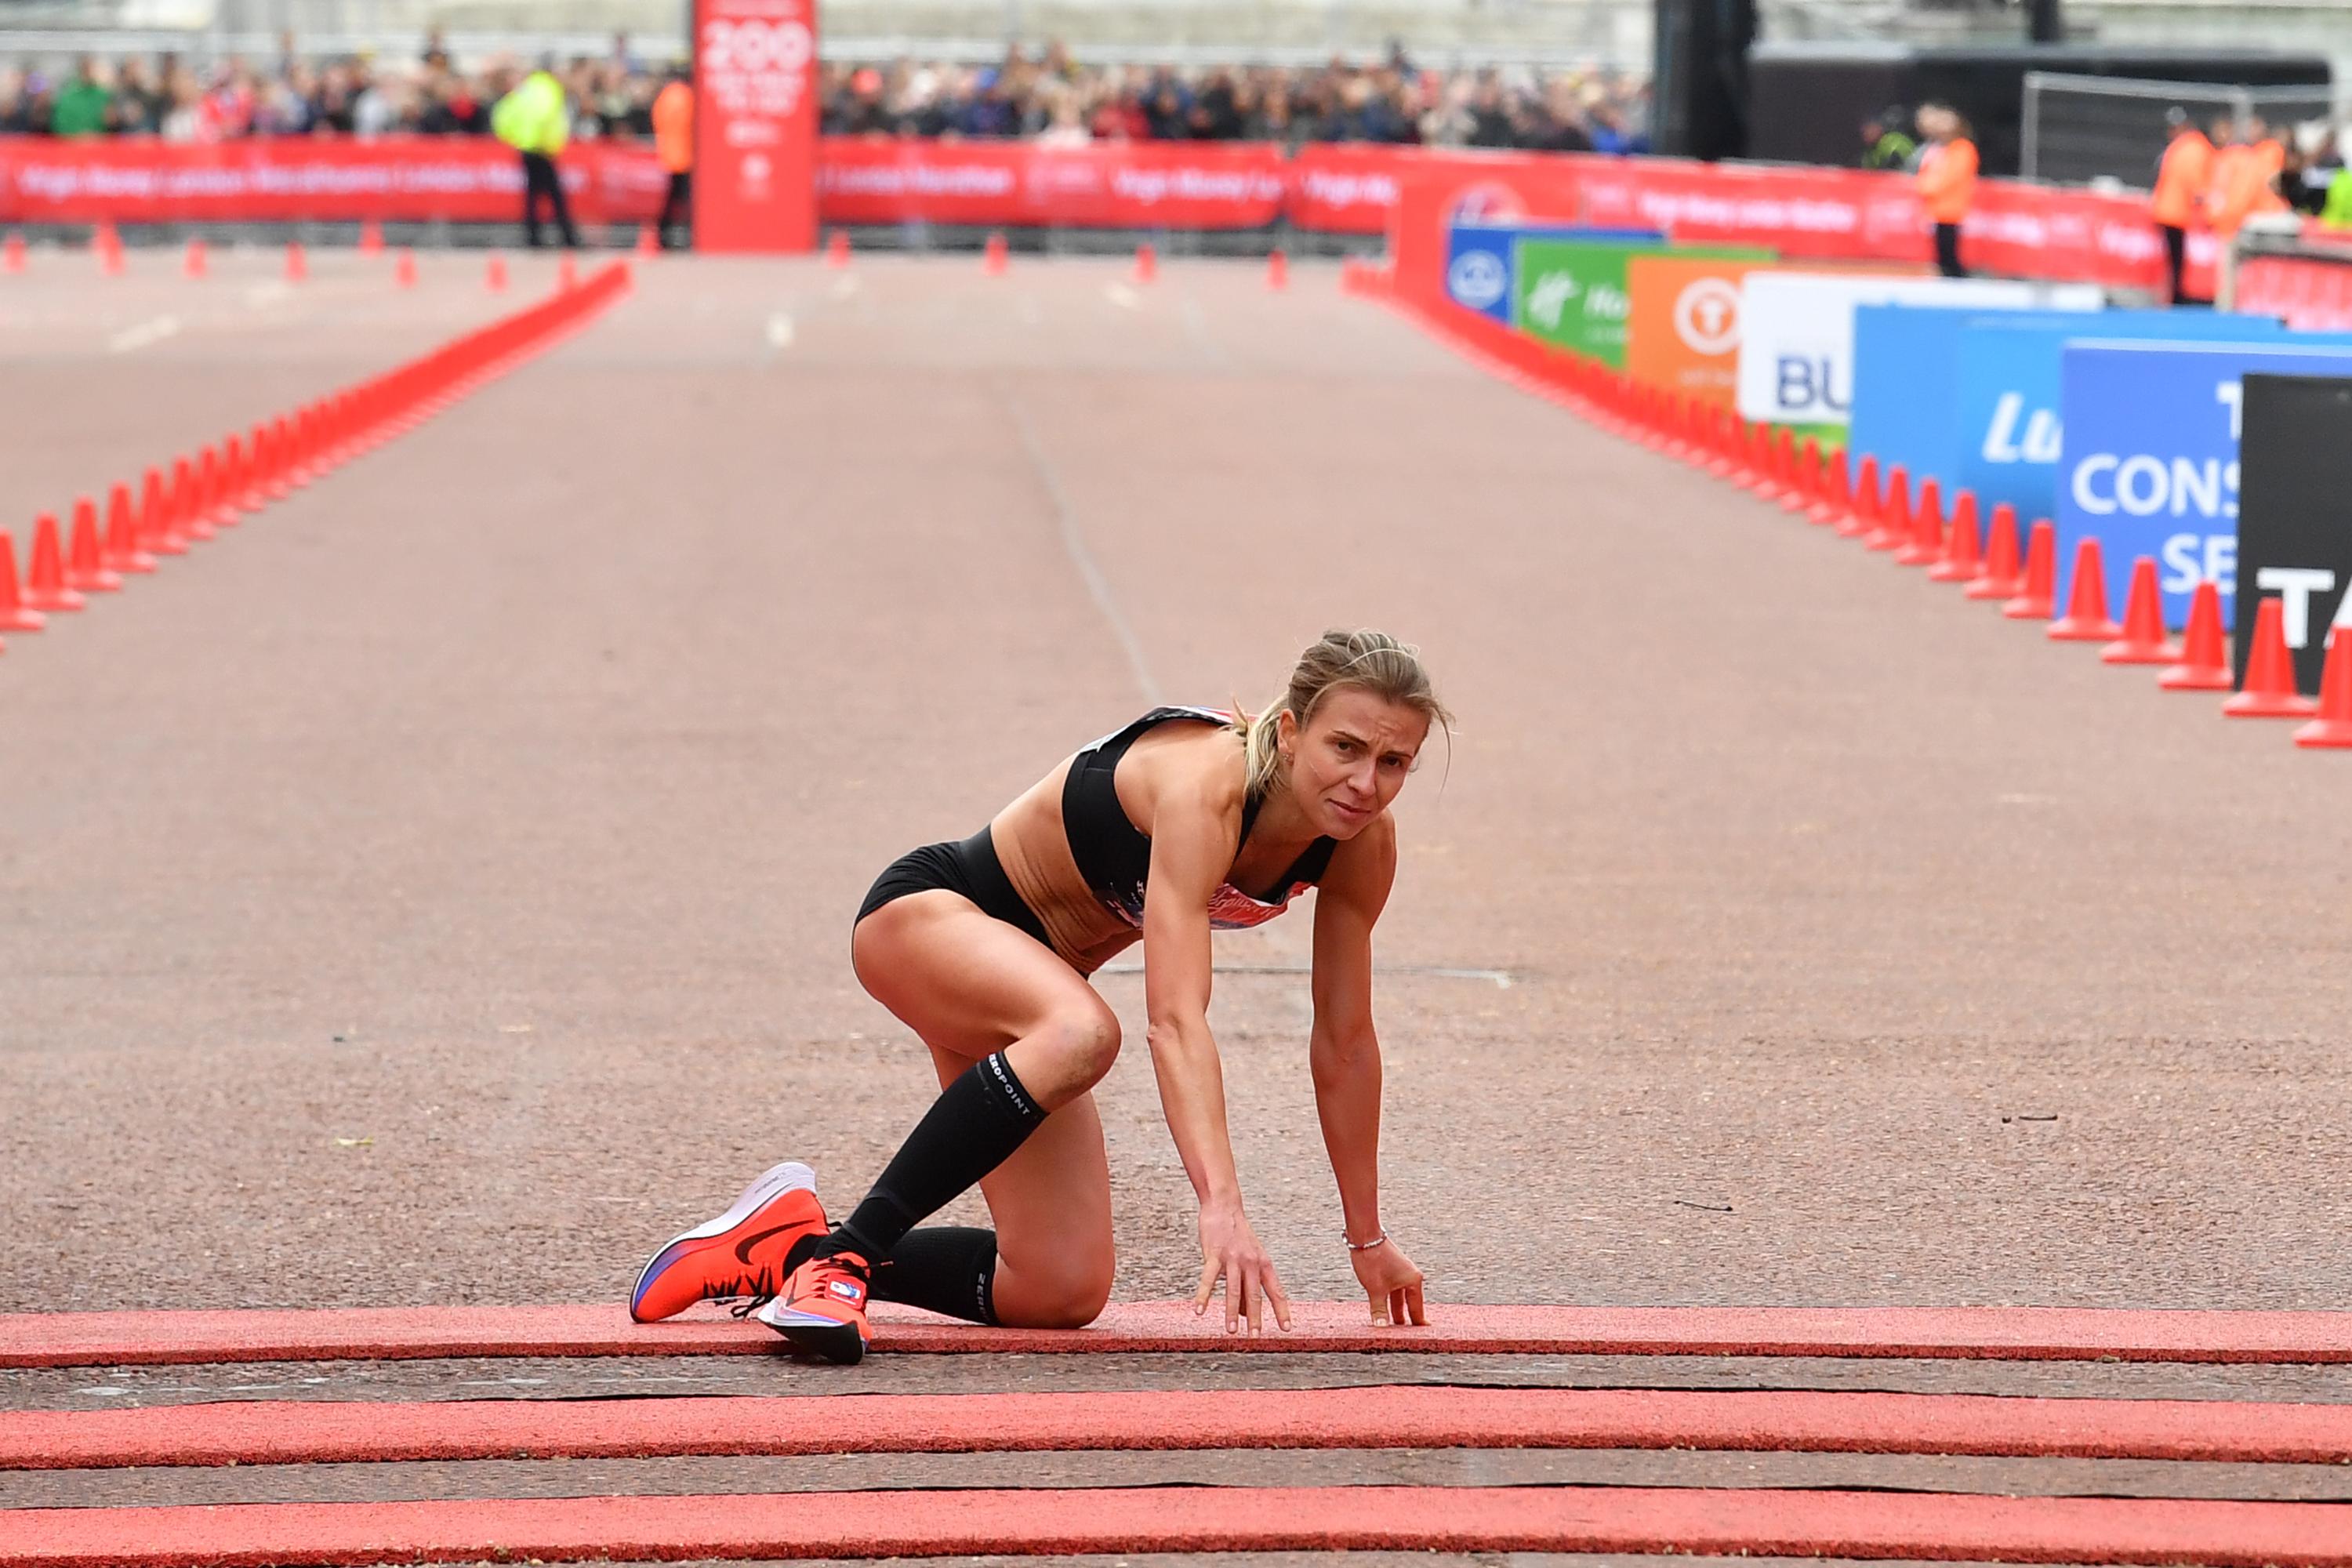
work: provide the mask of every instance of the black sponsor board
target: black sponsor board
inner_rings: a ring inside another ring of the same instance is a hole
[[[2352,378],[2249,374],[2242,380],[2240,497],[2233,649],[2236,681],[2242,686],[2258,603],[2263,597],[2277,597],[2300,691],[2310,696],[2318,691],[2330,626],[2352,621]]]

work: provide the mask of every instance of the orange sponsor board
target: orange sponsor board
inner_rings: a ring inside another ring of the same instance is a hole
[[[1735,402],[1739,341],[1740,279],[1765,262],[1659,255],[1632,257],[1627,268],[1629,308],[1626,370],[1634,380],[1727,408]]]

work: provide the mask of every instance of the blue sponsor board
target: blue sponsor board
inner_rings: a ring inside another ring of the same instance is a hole
[[[1448,297],[1456,304],[1511,326],[1517,279],[1518,240],[1528,238],[1664,244],[1664,236],[1658,231],[1489,221],[1458,221],[1448,225],[1444,286]]]
[[[2055,517],[2058,539],[2058,600],[2062,612],[2071,596],[2074,551],[2085,535],[2101,540],[2110,614],[2121,617],[2135,557],[2157,558],[2168,626],[2181,626],[2196,584],[2213,579],[2223,595],[2225,622],[2234,614],[2242,379],[2248,373],[2352,377],[2352,345],[2285,347],[2278,342],[2189,343],[2093,341],[2067,342],[2062,355],[2060,413],[2064,433]]]
[[[1894,303],[1856,307],[1851,450],[1877,457],[1881,471],[1899,462],[1915,477],[1936,476],[1948,492],[1973,489],[1983,506],[2011,500],[2025,519],[2049,515],[2058,454],[2057,386],[2060,348],[2068,337],[2248,340],[2284,331],[2272,320],[2198,312],[2014,310]],[[2028,448],[2036,454],[2039,500],[2005,492],[1994,481],[2011,481]]]
[[[2012,315],[1974,321],[1960,338],[1957,374],[1957,467],[1947,471],[1956,487],[1975,491],[1985,509],[2004,501],[2015,506],[2021,523],[2055,514],[2063,428],[2060,412],[2061,363],[2066,339],[2250,342],[2289,336],[2274,319],[2200,311],[2108,311],[2089,318],[2069,314],[2043,318]]]

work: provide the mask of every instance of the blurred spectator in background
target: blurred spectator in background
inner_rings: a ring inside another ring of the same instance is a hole
[[[567,248],[577,248],[579,243],[554,161],[570,139],[570,123],[564,87],[553,73],[551,56],[496,103],[490,114],[494,133],[520,155],[525,182],[523,217],[527,245],[537,248],[542,242],[539,211],[542,197],[550,205]]]
[[[99,67],[89,56],[83,56],[77,63],[73,75],[57,92],[51,108],[50,132],[59,136],[93,136],[107,131],[110,93],[99,79]]]
[[[2271,134],[2264,121],[2251,115],[2236,126],[2231,144],[2219,150],[2214,159],[2208,197],[2208,218],[2217,237],[2227,246],[2251,214],[2284,210],[2286,205],[2275,186],[2285,162],[2284,149]]]
[[[2151,213],[2160,231],[2167,256],[2167,300],[2173,304],[2182,303],[2187,230],[2196,216],[2201,194],[2210,186],[2214,147],[2183,108],[2176,106],[2166,111],[2170,139],[2159,163],[2151,202]]]
[[[671,232],[675,225],[680,232],[674,247],[686,248],[691,245],[691,173],[694,162],[693,92],[688,68],[681,66],[672,68],[668,79],[652,103],[651,117],[657,154],[668,174],[667,186],[656,226],[663,247],[672,247]]]
[[[1864,149],[1859,164],[1863,169],[1875,171],[1899,171],[1908,169],[1918,150],[1918,143],[1902,128],[1906,114],[1899,106],[1891,106],[1861,124],[1861,140]]]
[[[1935,252],[1939,272],[1946,278],[1969,277],[1959,255],[1960,229],[1975,196],[1979,160],[1967,121],[1956,110],[1944,105],[1927,105],[1918,111],[1916,123],[1925,143],[1915,179],[1919,195],[1935,228]]]

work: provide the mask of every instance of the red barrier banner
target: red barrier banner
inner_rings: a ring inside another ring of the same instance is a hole
[[[2247,314],[2277,316],[2296,331],[2352,331],[2352,254],[2342,261],[2315,258],[2258,255],[2243,258],[2236,276],[2234,309]]]
[[[697,248],[717,252],[794,253],[814,249],[816,234],[814,172],[817,162],[816,49],[814,0],[695,0],[695,130],[694,233]]]
[[[1927,263],[1931,233],[1906,176],[1843,170],[1703,164],[1681,160],[1338,145],[1284,150],[1261,143],[1096,143],[1071,149],[1011,142],[949,142],[830,137],[816,146],[815,218],[831,223],[1238,230],[1287,221],[1310,232],[1364,234],[1387,229],[1402,289],[1434,284],[1447,222],[1465,213],[1662,229],[1679,243],[1766,246],[1790,259]],[[0,222],[351,219],[514,221],[521,206],[520,168],[507,149],[481,139],[404,137],[365,142],[317,138],[187,146],[138,139],[84,142],[0,137]],[[1963,258],[1986,272],[2155,289],[2162,283],[2162,241],[2140,200],[1988,179],[1963,231]],[[656,216],[667,177],[648,147],[635,142],[575,142],[559,163],[575,209],[584,222],[637,224]],[[782,205],[754,209],[745,196],[758,170],[737,166],[734,218],[719,171],[747,150],[705,150],[697,181],[698,230],[717,248],[719,223],[782,223]],[[2207,293],[2219,249],[2209,232],[2189,234],[2189,289]],[[764,143],[771,193],[793,184],[785,142]],[[759,58],[782,60],[792,52],[765,33]],[[802,5],[806,0],[705,0],[709,5]],[[783,101],[756,83],[750,90],[754,108]],[[701,135],[726,139],[705,102]],[[747,58],[739,34],[727,58]]]
[[[0,137],[0,221],[19,223],[84,222],[104,217],[124,224],[185,221],[394,220],[518,221],[524,184],[519,160],[509,149],[486,139],[406,137],[363,142],[315,138],[184,145],[142,139],[81,142]],[[631,143],[574,143],[559,163],[574,215],[588,223],[642,222],[656,216],[667,178],[649,148]]]
[[[1104,143],[1073,149],[1004,142],[950,142],[833,137],[825,139],[817,180],[818,210],[826,222],[876,224],[923,221],[957,225],[1238,229],[1270,226],[1281,216],[1287,187],[1282,150],[1265,144]]]

